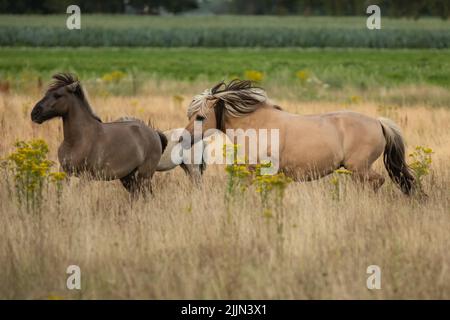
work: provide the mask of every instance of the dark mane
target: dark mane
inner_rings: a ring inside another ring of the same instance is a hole
[[[49,85],[47,92],[52,92],[57,90],[63,87],[71,84],[78,81],[77,77],[69,73],[58,73],[54,75],[51,78],[55,80]]]
[[[91,114],[94,118],[100,122],[102,122],[100,118],[96,115],[88,102],[84,92],[79,81],[77,77],[69,73],[57,73],[51,77],[55,80],[49,85],[46,94],[50,93],[68,85],[78,82],[78,84],[74,92],[73,91],[74,95],[81,99],[87,109]]]
[[[253,81],[235,79],[227,84],[223,81],[221,81],[212,88],[206,90],[202,93],[195,96],[189,106],[187,112],[188,119],[196,112],[204,112],[207,105],[207,101],[212,100],[217,100],[213,107],[221,102],[226,110],[224,110],[226,114],[236,117],[240,117],[252,112],[263,102],[267,100],[266,94],[263,88],[254,85]]]
[[[261,101],[258,96],[256,98],[254,92],[250,89],[259,89],[263,91],[262,87],[255,86],[253,82],[248,80],[243,80],[235,79],[227,84],[223,81],[215,85],[211,90],[212,95],[219,94],[229,92],[238,92],[238,98],[246,105],[255,105],[260,103]],[[226,102],[233,103],[233,99],[228,99],[224,98],[218,99],[215,104],[214,107],[216,122],[216,128],[221,131],[223,131],[225,127],[225,118],[224,120],[225,104]],[[241,109],[239,111],[243,114],[249,113],[254,111],[247,110]]]
[[[253,90],[250,89],[258,89],[264,92],[263,88],[255,85],[255,83],[249,80],[244,80],[234,79],[227,84],[223,80],[214,86],[211,90],[212,95],[230,92],[237,92],[240,99],[247,105],[253,105],[258,104],[262,101],[256,98]]]

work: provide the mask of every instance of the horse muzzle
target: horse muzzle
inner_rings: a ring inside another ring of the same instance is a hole
[[[194,137],[195,136],[188,135],[190,136],[181,136],[178,141],[178,143],[180,143],[183,149],[190,149],[193,145],[197,143],[203,139],[203,137],[202,135]]]
[[[40,124],[44,122],[44,120],[42,116],[43,112],[43,107],[39,105],[36,105],[33,109],[31,113],[31,120],[36,123]]]

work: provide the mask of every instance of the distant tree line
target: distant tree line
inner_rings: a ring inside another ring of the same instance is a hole
[[[123,13],[127,13],[158,14],[162,9],[168,12],[177,13],[188,10],[198,8],[198,0],[110,0],[106,1],[102,0],[43,0],[39,1],[31,0],[0,0],[0,13],[21,14],[30,14],[35,13],[44,14],[65,13],[68,6],[73,4],[81,7],[83,13],[112,13],[116,14]]]
[[[272,14],[283,15],[288,14],[315,15],[340,16],[351,16],[364,14],[368,6],[374,4],[380,6],[383,15],[395,17],[407,17],[418,18],[422,16],[439,16],[446,19],[450,16],[450,0],[228,0],[228,12],[236,14]]]
[[[417,19],[422,16],[439,16],[446,20],[450,14],[450,0],[111,0],[107,1],[99,0],[43,0],[39,1],[29,0],[0,0],[0,13],[15,13],[19,14],[30,13],[40,13],[44,14],[57,13],[63,13],[69,4],[78,4],[84,13],[115,13],[158,14],[162,12],[179,13],[192,10],[205,8],[214,13],[260,15],[264,14],[283,15],[307,15],[350,16],[364,14],[368,5],[377,4],[382,8],[382,14],[394,17],[409,17]]]

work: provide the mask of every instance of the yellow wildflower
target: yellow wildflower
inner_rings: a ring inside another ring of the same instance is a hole
[[[253,70],[249,70],[245,71],[245,78],[252,81],[259,82],[263,80],[264,78],[264,73],[259,71]]]
[[[302,81],[303,82],[307,81],[308,80],[310,76],[308,71],[306,70],[300,70],[296,72],[296,77]]]

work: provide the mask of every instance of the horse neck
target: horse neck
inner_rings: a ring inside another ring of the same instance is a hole
[[[241,129],[245,130],[250,129],[256,129],[265,128],[264,125],[271,117],[271,113],[277,110],[269,106],[263,106],[248,114],[241,117],[226,117],[224,124],[224,131],[226,132],[227,129]]]
[[[73,145],[80,141],[84,140],[87,137],[99,130],[101,123],[93,117],[86,105],[84,104],[87,103],[76,98],[74,103],[72,103],[67,114],[63,118],[63,122],[64,142],[70,145]]]

